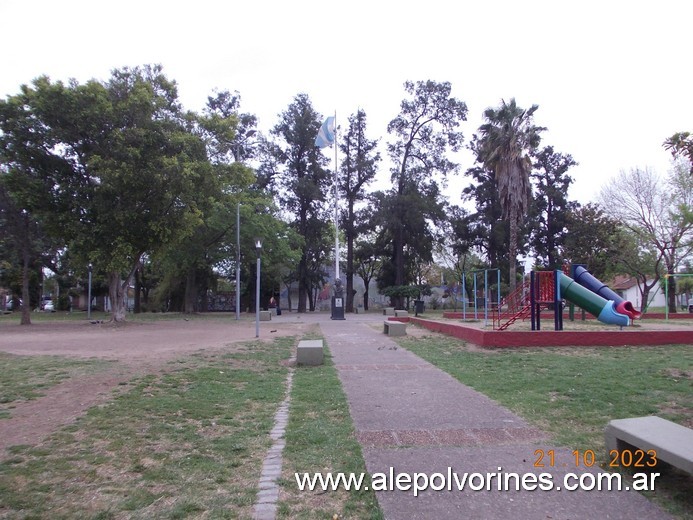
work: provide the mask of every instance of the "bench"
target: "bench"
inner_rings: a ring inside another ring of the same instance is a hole
[[[383,333],[389,336],[406,336],[406,323],[395,321],[384,320]]]
[[[646,455],[648,450],[654,450],[658,461],[663,461],[689,474],[693,474],[693,430],[656,416],[641,417],[611,420],[605,428],[605,440],[610,460],[614,459],[613,449],[620,452],[633,448],[642,450]],[[626,459],[619,455],[618,462]]]
[[[395,314],[395,310],[394,307],[387,307],[383,308],[383,315],[392,316],[396,315]]]
[[[296,362],[297,365],[309,365],[314,366],[323,364],[323,360],[324,356],[323,351],[323,340],[302,340],[298,342]]]
[[[405,310],[395,310],[395,316],[398,317],[408,317],[408,312]]]
[[[272,315],[271,311],[267,310],[269,311],[260,311],[259,314],[259,321],[271,321],[271,317]]]

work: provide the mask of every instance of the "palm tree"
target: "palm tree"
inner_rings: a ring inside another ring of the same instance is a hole
[[[518,230],[522,220],[527,211],[530,191],[530,182],[529,177],[532,166],[529,152],[538,147],[540,140],[539,133],[546,128],[534,126],[532,119],[534,112],[538,109],[538,105],[533,105],[528,110],[520,109],[513,97],[508,104],[503,99],[499,108],[487,108],[484,113],[486,123],[480,126],[478,142],[478,158],[485,168],[494,172],[496,182],[503,211],[503,218],[509,219],[509,280],[511,293],[516,288],[516,263],[518,244]]]

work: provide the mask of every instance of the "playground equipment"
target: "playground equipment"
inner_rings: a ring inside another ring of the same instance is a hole
[[[573,279],[579,284],[584,287],[604,298],[615,302],[616,306],[616,311],[620,313],[628,316],[632,319],[640,319],[641,313],[634,308],[631,302],[625,300],[595,277],[582,265],[577,264],[572,266]]]
[[[462,293],[463,315],[463,319],[467,320],[467,305],[468,301],[466,297],[466,274],[473,275],[474,312],[474,319],[478,321],[478,313],[479,301],[477,287],[477,274],[484,272],[483,298],[483,302],[485,326],[488,325],[489,303],[488,278],[489,272],[496,272],[497,278],[497,298],[495,304],[496,308],[500,308],[501,301],[500,284],[501,279],[500,274],[500,269],[496,268],[478,270],[462,273]],[[492,310],[493,313],[493,305]]]
[[[541,309],[553,307],[555,330],[562,330],[562,313],[563,309],[562,300],[569,302],[594,315],[600,321],[607,324],[622,326],[630,325],[632,321],[631,315],[620,311],[617,302],[612,299],[608,300],[595,292],[588,287],[581,285],[561,271],[538,271],[531,273],[529,278],[503,301],[494,317],[494,329],[499,330],[505,330],[513,323],[519,319],[532,318],[532,330],[540,330]],[[580,273],[588,283],[593,282],[591,287],[602,289],[606,287],[593,277],[591,281],[583,274],[588,272],[584,269]],[[626,304],[621,306],[622,309],[627,308]]]

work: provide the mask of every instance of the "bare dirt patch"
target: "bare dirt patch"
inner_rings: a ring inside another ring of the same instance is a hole
[[[237,323],[233,318],[214,320],[181,319],[146,322],[131,322],[115,326],[109,323],[93,324],[86,322],[39,323],[28,326],[3,323],[0,338],[0,351],[23,356],[63,356],[73,358],[98,358],[117,361],[94,375],[69,379],[45,391],[45,395],[35,400],[20,402],[12,409],[10,418],[0,419],[0,458],[9,446],[20,444],[36,445],[59,428],[72,422],[89,408],[112,398],[115,391],[127,388],[126,383],[134,378],[167,370],[173,360],[204,351],[216,350],[235,351],[242,343],[256,339],[254,322],[241,320]],[[277,336],[301,336],[311,325],[296,321],[288,321],[283,323],[275,322],[261,330],[261,340],[270,340]]]

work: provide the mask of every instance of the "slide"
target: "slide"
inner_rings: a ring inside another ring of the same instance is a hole
[[[615,302],[617,312],[627,315],[632,319],[640,319],[641,313],[634,308],[631,302],[625,300],[607,286],[597,279],[588,271],[583,266],[576,266],[574,273],[574,279],[577,283],[604,298]]]
[[[594,315],[601,322],[614,325],[627,326],[631,324],[631,317],[620,312],[616,308],[616,303],[612,300],[607,300],[594,292],[584,287],[571,278],[560,272],[560,287],[561,297]]]

